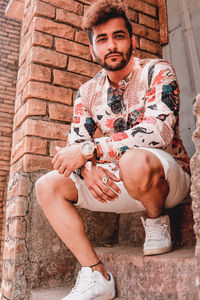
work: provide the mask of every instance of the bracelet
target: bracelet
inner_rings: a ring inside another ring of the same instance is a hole
[[[96,266],[100,264],[104,265],[103,264],[102,261],[99,261],[99,262],[93,265],[89,266],[91,268]]]

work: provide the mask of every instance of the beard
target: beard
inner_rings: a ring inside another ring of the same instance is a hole
[[[97,63],[103,68],[109,71],[118,71],[124,68],[129,62],[132,55],[133,50],[132,43],[131,43],[129,48],[126,53],[120,52],[115,51],[107,53],[104,57],[104,59],[100,59],[96,54],[94,51],[94,54],[95,58]],[[111,55],[112,54],[117,54],[121,56],[122,57],[121,61],[115,64],[107,63],[106,60],[109,55]]]

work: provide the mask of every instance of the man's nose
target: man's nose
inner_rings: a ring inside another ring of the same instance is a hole
[[[116,41],[112,38],[111,37],[108,41],[108,50],[111,51],[116,51],[117,50],[117,46]]]

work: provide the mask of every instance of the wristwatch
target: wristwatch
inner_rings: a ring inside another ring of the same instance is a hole
[[[89,141],[85,141],[82,145],[80,151],[81,149],[81,152],[86,159],[89,160],[95,157],[96,157],[96,144],[93,142]]]

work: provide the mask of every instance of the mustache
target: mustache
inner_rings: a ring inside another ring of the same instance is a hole
[[[109,55],[115,54],[118,54],[122,56],[123,56],[123,53],[115,51],[114,51],[107,53],[104,57],[105,60]]]

